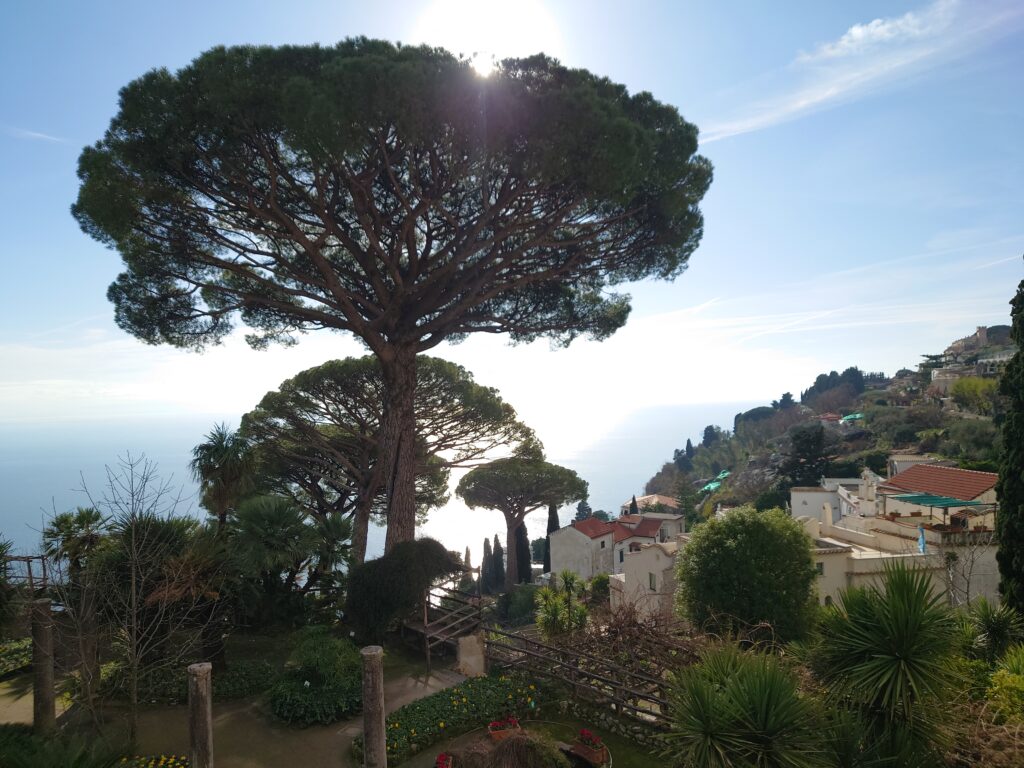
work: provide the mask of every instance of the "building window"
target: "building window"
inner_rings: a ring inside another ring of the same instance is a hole
[[[600,548],[604,549],[605,547],[606,549],[606,543],[605,541],[601,541],[600,544]]]
[[[656,591],[656,577],[654,573],[649,573],[649,589],[652,591]]]
[[[624,560],[624,550],[620,548],[619,553],[619,561],[621,564]]]
[[[816,562],[816,569],[817,575],[822,576],[824,575],[824,562]]]

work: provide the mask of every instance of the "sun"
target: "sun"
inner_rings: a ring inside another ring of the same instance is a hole
[[[416,20],[409,42],[440,46],[469,61],[482,77],[491,74],[500,60],[509,57],[520,57],[542,52],[556,58],[564,55],[563,44],[555,19],[540,0],[435,0]]]

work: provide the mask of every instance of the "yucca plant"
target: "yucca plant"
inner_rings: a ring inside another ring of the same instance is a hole
[[[707,768],[811,768],[828,765],[821,740],[815,703],[799,693],[795,677],[775,658],[726,646],[703,653],[701,662],[676,674],[672,682],[671,697],[673,722],[666,740],[665,756],[679,763]]]
[[[937,705],[952,691],[957,678],[952,661],[957,622],[940,595],[936,594],[927,573],[898,564],[887,569],[883,587],[853,588],[841,593],[839,604],[824,612],[818,638],[811,653],[812,665],[836,706],[849,709],[863,719],[871,742],[892,743],[893,749],[904,750],[906,742],[913,742],[915,754],[936,756],[944,735],[934,714]]]
[[[970,623],[974,631],[974,649],[976,656],[993,665],[1013,644],[1024,640],[1024,620],[1019,613],[1007,604],[995,604],[982,597],[971,605],[968,615]]]

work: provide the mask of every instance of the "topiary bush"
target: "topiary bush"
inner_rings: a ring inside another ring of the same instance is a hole
[[[462,571],[461,558],[455,553],[447,550],[435,539],[425,538],[398,543],[390,552],[379,558],[367,561],[353,570],[350,576],[345,612],[363,637],[379,641],[393,622],[411,613],[422,600],[424,591],[439,580]]]
[[[520,717],[538,712],[543,694],[538,686],[518,674],[471,678],[458,685],[420,699],[400,708],[391,714],[386,722],[388,764],[397,764],[439,742],[485,726],[491,721],[512,714]],[[353,743],[353,754],[358,764],[363,762],[363,743],[361,735]]]
[[[284,673],[271,690],[270,703],[272,712],[283,721],[302,726],[331,723],[361,710],[361,680],[359,651],[349,640],[332,637],[323,626],[306,629],[295,650]]]

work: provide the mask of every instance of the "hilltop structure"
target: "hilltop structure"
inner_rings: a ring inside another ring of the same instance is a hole
[[[639,551],[644,544],[667,542],[685,531],[684,515],[659,512],[646,512],[638,515],[623,515],[614,520],[606,522],[593,518],[577,521],[550,534],[551,569],[554,574],[567,570],[574,572],[582,579],[588,580],[599,574],[621,573],[626,553]]]

